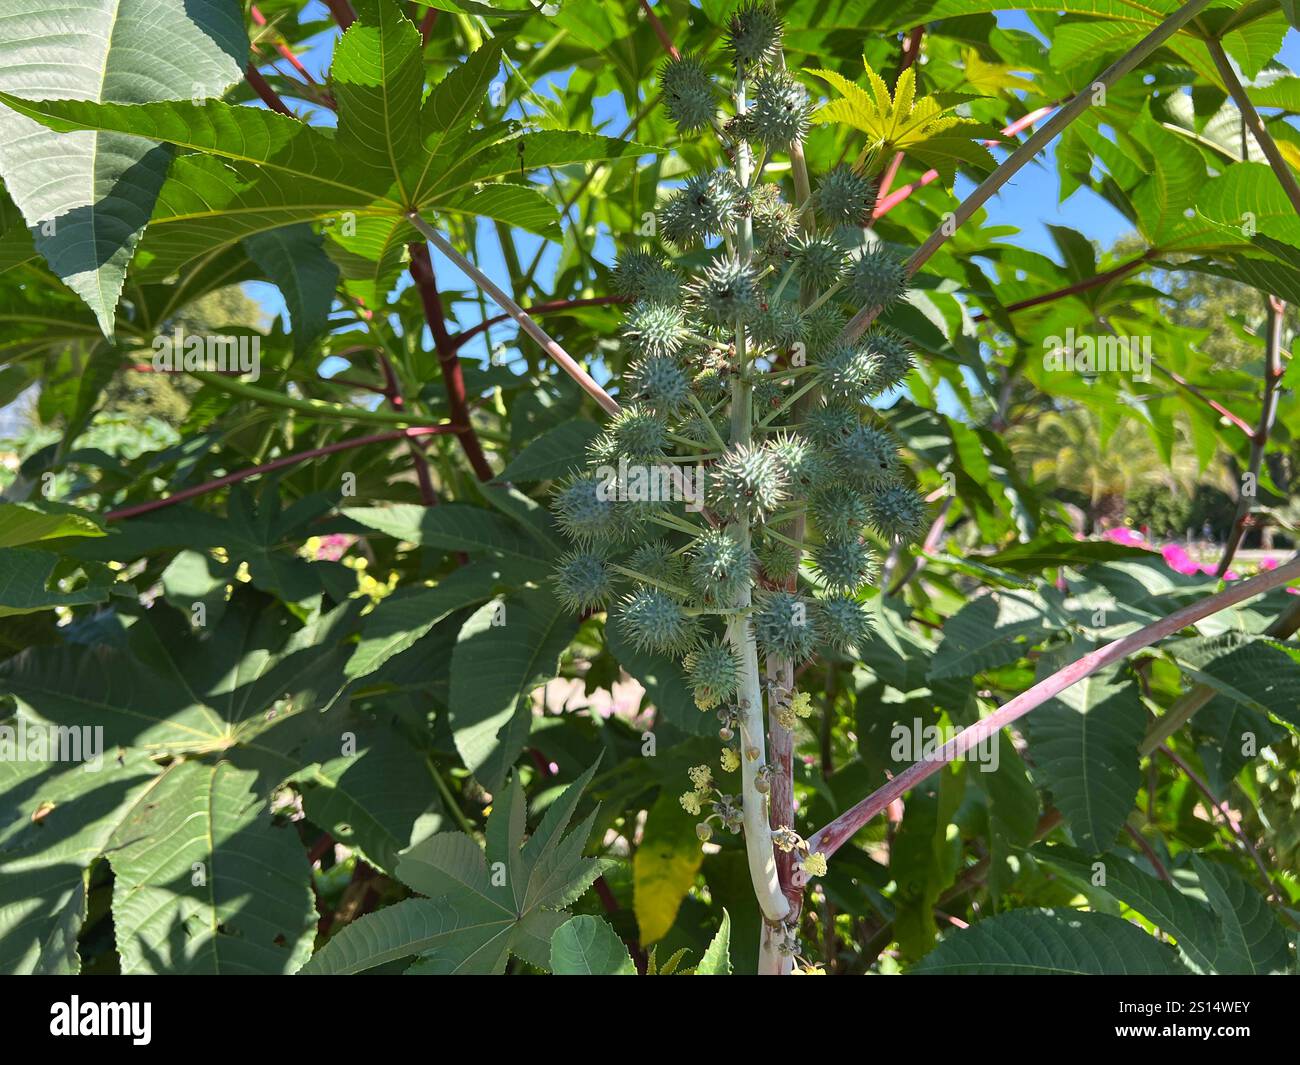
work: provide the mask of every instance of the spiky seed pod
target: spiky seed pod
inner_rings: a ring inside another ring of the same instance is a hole
[[[771,581],[775,583],[783,582],[796,574],[799,559],[796,550],[788,544],[771,536],[765,536],[760,539],[756,553],[763,573]]]
[[[631,396],[658,414],[672,416],[678,414],[688,402],[691,386],[686,376],[674,360],[664,355],[636,361],[627,371],[626,377]]]
[[[627,316],[623,330],[624,340],[637,355],[648,358],[673,356],[680,350],[685,342],[687,330],[684,311],[680,304],[642,301],[633,305]]]
[[[642,300],[671,304],[679,301],[681,285],[680,275],[667,264],[656,250],[648,247],[641,247],[627,252],[618,258],[613,273],[613,286],[619,294]]]
[[[907,290],[908,278],[904,263],[889,251],[877,248],[865,253],[852,264],[846,289],[851,298],[861,306],[875,308],[888,308],[901,299]]]
[[[760,447],[737,445],[727,451],[710,470],[706,495],[713,511],[729,519],[762,520],[785,499],[787,486],[783,470],[770,453]]]
[[[702,63],[694,56],[684,56],[680,59],[667,61],[660,70],[660,82],[669,116],[682,134],[689,134],[709,126],[715,119],[717,107],[716,87]]]
[[[749,210],[752,220],[756,254],[768,260],[785,257],[786,250],[798,231],[798,219],[794,206],[782,199],[778,185],[764,183],[758,186],[750,194]]]
[[[612,418],[608,430],[617,455],[635,463],[649,463],[663,457],[668,440],[668,428],[663,418],[647,409],[636,404],[624,408]]]
[[[785,149],[795,142],[802,142],[808,132],[811,106],[806,89],[783,70],[769,69],[762,72],[754,79],[752,100],[740,126],[746,139],[759,142],[775,148]]]
[[[642,586],[621,600],[617,623],[639,650],[673,654],[682,654],[694,647],[699,638],[699,624],[697,619],[684,613],[682,606],[661,590]]]
[[[899,458],[896,444],[887,434],[870,426],[860,425],[832,447],[836,464],[843,473],[859,485],[872,486],[888,483],[897,477],[899,466]]]
[[[667,583],[679,586],[683,585],[684,567],[679,555],[675,554],[672,546],[667,541],[660,539],[639,545],[628,557],[627,567],[647,576]]]
[[[812,657],[816,644],[814,621],[809,603],[797,594],[783,590],[765,592],[752,618],[758,646],[765,654],[782,656],[800,662]]]
[[[872,378],[873,365],[864,349],[858,345],[839,343],[820,358],[817,368],[817,377],[820,385],[829,398],[858,403],[867,396]]]
[[[825,584],[833,590],[849,592],[854,591],[870,580],[873,572],[874,560],[871,550],[860,538],[828,539],[814,551],[814,563]]]
[[[802,316],[802,338],[809,354],[817,355],[835,344],[847,321],[842,312],[829,302]]]
[[[785,395],[783,384],[769,376],[763,376],[756,379],[753,384],[752,403],[752,408],[756,416],[775,410],[779,407]]]
[[[732,16],[728,23],[727,45],[739,66],[752,66],[768,63],[774,60],[781,44],[782,24],[772,4],[763,0],[742,5]]]
[[[764,446],[771,453],[781,469],[786,480],[790,486],[805,489],[818,477],[822,459],[805,438],[797,434],[783,431],[768,439]]]
[[[849,485],[841,483],[830,483],[819,488],[811,497],[809,503],[809,513],[825,538],[846,538],[859,536],[871,518],[866,499],[861,491]]]
[[[590,552],[574,551],[562,555],[552,577],[561,601],[573,612],[581,612],[602,607],[608,602],[613,592],[613,573],[600,556]]]
[[[755,560],[752,550],[725,530],[711,530],[699,537],[692,549],[689,567],[691,587],[708,603],[730,604],[749,582]]]
[[[842,277],[847,265],[847,256],[843,247],[838,241],[824,236],[811,236],[797,241],[792,258],[797,276],[801,284],[809,285],[818,292],[826,290]]]
[[[836,403],[829,403],[810,412],[804,417],[804,430],[809,439],[820,448],[829,449],[841,442],[857,429],[860,423],[860,419],[855,409],[847,405]]]
[[[729,326],[738,321],[747,322],[757,315],[761,307],[758,289],[750,266],[733,258],[723,258],[714,261],[689,287],[691,299],[704,319],[716,326]]]
[[[815,194],[815,207],[824,220],[833,227],[838,226],[861,227],[869,222],[876,203],[876,190],[874,184],[847,164],[842,164],[829,171],[822,179]]]
[[[862,339],[862,346],[867,353],[870,364],[870,376],[867,395],[874,396],[887,392],[901,384],[914,365],[912,353],[907,343],[899,334],[887,329],[874,329]]]
[[[708,174],[698,175],[689,179],[684,187],[669,200],[662,213],[664,237],[679,247],[689,246],[709,238],[734,232],[738,213],[745,202],[742,191],[729,171],[720,169]]]
[[[836,595],[817,601],[816,606],[816,632],[822,641],[838,650],[858,650],[871,633],[871,617],[865,605],[847,596]]]
[[[716,368],[710,368],[702,371],[695,376],[692,382],[693,389],[702,402],[709,403],[715,403],[728,394],[730,385],[721,371]]]
[[[703,710],[711,709],[732,696],[737,690],[740,668],[739,658],[731,645],[723,641],[716,640],[686,654],[682,664],[698,707]]]
[[[679,423],[675,433],[701,445],[716,445],[713,433],[709,431],[708,424],[702,415],[696,414]],[[722,418],[715,418],[712,423],[719,436],[725,439],[728,426]]]
[[[626,523],[614,498],[615,484],[592,474],[574,474],[555,493],[553,508],[560,527],[570,539],[582,544],[619,539],[626,531]]]
[[[910,542],[918,539],[925,527],[927,509],[924,499],[908,486],[897,483],[885,483],[874,487],[867,498],[871,523],[887,541]]]
[[[756,314],[749,325],[749,335],[759,344],[769,349],[784,350],[793,345],[801,337],[801,324],[799,312],[792,303],[782,301],[774,303],[770,303]]]

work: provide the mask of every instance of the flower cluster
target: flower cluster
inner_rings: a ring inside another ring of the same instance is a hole
[[[893,248],[863,242],[877,192],[872,180],[851,166],[834,167],[800,204],[765,164],[806,136],[812,102],[781,61],[781,24],[769,3],[744,4],[729,21],[730,71],[719,80],[701,55],[672,60],[661,71],[664,105],[683,136],[706,130],[725,147],[718,166],[688,177],[657,210],[659,243],[634,246],[619,255],[613,285],[629,302],[622,334],[627,366],[617,395],[622,408],[591,446],[589,467],[560,484],[552,501],[558,524],[575,546],[558,564],[554,582],[562,599],[576,611],[609,610],[611,627],[640,652],[677,658],[700,709],[719,714],[723,772],[745,769],[743,797],[723,795],[700,781],[681,801],[695,815],[709,805],[725,827],[739,826],[743,801],[769,787],[761,742],[744,716],[762,710],[755,653],[805,662],[820,650],[856,651],[871,634],[863,592],[875,578],[879,553],[917,537],[925,525],[925,503],[906,478],[897,443],[870,404],[903,384],[914,362],[903,336],[883,327],[852,338],[844,330],[852,311],[864,305],[887,308],[905,297],[909,273]],[[792,697],[768,709],[787,728],[811,709],[807,695]],[[669,490],[641,492],[646,483]]]

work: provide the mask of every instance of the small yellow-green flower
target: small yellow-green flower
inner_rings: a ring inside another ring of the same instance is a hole
[[[712,782],[711,769],[707,764],[701,764],[691,768],[688,773],[694,787],[698,791],[705,791],[710,787]]]
[[[803,858],[801,865],[805,873],[810,876],[824,876],[827,871],[827,861],[825,855],[821,852],[812,852]]]
[[[824,969],[818,965],[810,965],[806,968],[802,968],[796,965],[792,970],[790,975],[827,975]]]
[[[722,770],[729,773],[738,769],[740,765],[740,758],[736,751],[729,748],[724,748],[721,753],[720,759]]]
[[[697,792],[691,791],[682,794],[679,799],[680,804],[686,812],[693,816],[699,816],[701,813],[701,797]]]
[[[812,703],[811,696],[805,692],[798,692],[794,696],[791,702],[791,709],[798,718],[806,718],[810,716],[812,712]]]

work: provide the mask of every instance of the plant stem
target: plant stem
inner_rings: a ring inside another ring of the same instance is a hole
[[[590,395],[610,414],[618,414],[620,405],[552,338],[503,290],[467,259],[448,241],[424,219],[417,209],[407,213],[408,220],[420,231],[422,235],[480,287]]]
[[[104,516],[106,521],[124,520],[185,501],[252,477],[316,458],[372,444],[411,439],[456,431],[451,425],[396,430],[364,437],[356,437],[285,456],[238,471],[193,487],[180,490],[167,497],[107,512]]]
[[[829,857],[889,804],[960,756],[996,735],[1000,730],[1084,678],[1211,615],[1300,578],[1300,555],[1275,570],[1232,585],[1223,591],[1177,611],[1144,628],[1087,654],[1014,698],[987,717],[963,730],[929,758],[914,764],[815,833],[808,846]]]
[[[406,428],[417,427],[408,415],[385,411],[364,409],[331,402],[311,399],[299,399],[246,383],[212,371],[192,370],[189,374],[222,392],[266,406],[295,410],[312,416],[329,420],[341,420]]]

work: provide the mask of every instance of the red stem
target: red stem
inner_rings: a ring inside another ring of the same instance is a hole
[[[269,108],[288,117],[296,117],[253,64],[249,63],[245,70],[245,77],[250,86]]]
[[[164,498],[107,512],[104,516],[106,521],[124,520],[185,501],[255,476],[323,456],[371,444],[455,432],[456,426],[442,425],[395,430],[363,437],[356,437],[281,457],[174,493]]]
[[[494,474],[472,425],[466,399],[466,391],[456,343],[448,332],[428,246],[422,241],[409,244],[411,258],[410,273],[418,288],[441,367],[452,421],[463,427],[456,435],[475,474],[480,481],[490,481]]]
[[[1156,249],[1148,249],[1141,255],[1118,265],[1112,269],[1052,291],[1006,305],[1005,310],[1010,313],[1039,306],[1093,289],[1126,275],[1142,265],[1156,254]],[[988,315],[984,312],[978,312],[972,316],[972,320],[979,321],[987,319]]]
[[[680,60],[681,55],[662,23],[652,9],[648,0],[640,0],[641,6],[652,28],[664,49],[674,61]]]
[[[323,0],[340,28],[345,31],[349,28],[356,19],[356,15],[350,4],[349,0]]]
[[[303,77],[309,83],[313,85],[318,84],[314,78],[301,62],[298,57],[282,39],[274,43],[277,50]],[[268,26],[268,21],[255,4],[251,6],[251,16],[254,22],[261,26]]]
[[[1300,555],[1282,566],[1251,579],[1234,583],[1223,591],[1177,611],[1139,631],[1097,649],[1028,689],[982,720],[960,732],[929,759],[915,763],[814,834],[809,841],[810,849],[830,856],[890,803],[971,749],[997,735],[1000,730],[1087,676],[1211,615],[1300,577]]]

